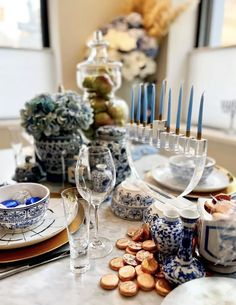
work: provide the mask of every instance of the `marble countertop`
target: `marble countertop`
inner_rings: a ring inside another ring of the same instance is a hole
[[[107,267],[110,259],[117,256],[121,256],[124,252],[114,247],[112,253],[107,257],[95,260],[91,260],[91,267],[89,271],[82,275],[75,275],[71,273],[69,266],[70,258],[65,258],[15,275],[0,281],[0,290],[1,304],[6,305],[17,305],[21,304],[28,305],[88,305],[101,305],[105,304],[110,305],[140,305],[144,304],[153,305],[160,305],[165,298],[158,295],[155,290],[149,292],[139,291],[135,297],[129,298],[122,297],[119,293],[118,289],[110,291],[106,291],[99,287],[99,282],[100,278],[103,274],[116,272]],[[112,212],[108,203],[103,203],[101,207],[99,215],[100,225],[100,234],[110,239],[114,245],[117,239],[125,236],[128,227],[141,223],[123,220],[115,216]],[[10,179],[14,170],[14,157],[11,150],[0,150],[0,159],[1,177],[2,181],[6,181]],[[160,162],[166,162],[165,158],[157,155],[145,156],[140,160],[136,161],[135,165],[141,177],[148,171]]]
[[[112,253],[107,257],[95,260],[91,260],[91,267],[89,271],[82,275],[74,275],[70,272],[69,265],[69,258],[65,258],[59,261],[50,263],[15,275],[0,281],[0,291],[1,303],[4,305],[16,305],[20,304],[29,305],[45,305],[49,304],[64,305],[76,305],[81,304],[96,305],[105,304],[114,305],[133,304],[137,305],[142,304],[157,305],[161,304],[163,297],[159,296],[155,290],[148,292],[139,291],[135,297],[129,298],[122,297],[119,293],[118,289],[111,291],[106,291],[99,287],[99,282],[100,278],[103,274],[115,272],[108,267],[109,260],[114,257],[121,256],[124,252],[114,247]],[[101,207],[100,214],[100,231],[101,235],[108,237],[114,244],[118,238],[125,236],[128,227],[132,226],[140,223],[123,220],[116,217],[112,212],[108,203],[104,203]]]

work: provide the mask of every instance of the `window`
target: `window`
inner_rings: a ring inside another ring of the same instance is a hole
[[[49,45],[48,33],[47,10],[46,1],[34,0],[0,0],[0,47],[26,48],[27,49],[40,49],[43,47],[48,47]]]
[[[199,10],[199,22],[197,42],[198,47],[208,46],[213,47],[222,47],[227,46],[236,45],[236,0],[201,0]]]

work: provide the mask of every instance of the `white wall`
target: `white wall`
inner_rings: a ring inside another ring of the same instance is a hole
[[[50,22],[51,44],[55,54],[55,60],[57,64],[57,82],[63,83],[64,87],[67,89],[78,90],[76,82],[76,64],[85,59],[86,44],[88,37],[101,26],[109,22],[116,17],[124,13],[124,9],[126,1],[114,0],[68,0],[49,0],[49,18]]]
[[[13,118],[19,117],[19,111],[23,106],[26,100],[27,100],[39,93],[46,92],[52,92],[56,89],[53,53],[49,50],[44,50],[38,51],[32,50],[16,49],[0,48],[0,119]]]
[[[229,127],[229,122],[230,114],[223,113],[221,106],[221,102],[224,100],[236,100],[236,47],[229,47],[225,48],[205,48],[193,50],[189,56],[188,77],[189,84],[194,84],[197,105],[200,100],[200,94],[205,90],[204,120],[204,125],[212,127],[225,128]],[[196,110],[193,114],[193,122],[197,122],[197,114]],[[236,129],[236,123],[235,125],[235,131]]]
[[[169,32],[167,39],[166,50],[166,68],[164,77],[166,77],[168,84],[172,89],[172,94],[173,98],[172,103],[173,110],[172,119],[174,123],[176,116],[176,112],[178,100],[178,93],[181,82],[184,84],[184,95],[183,104],[187,103],[186,102],[186,98],[189,89],[187,83],[188,73],[188,57],[189,53],[193,50],[195,44],[196,34],[197,17],[198,7],[198,1],[192,1],[190,6],[180,15],[172,25]],[[173,3],[174,5],[178,5],[182,3],[186,3],[186,0],[174,0]],[[183,122],[185,119],[185,113],[183,113],[182,118]]]

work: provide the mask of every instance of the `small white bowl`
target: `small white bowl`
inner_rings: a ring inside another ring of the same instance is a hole
[[[186,157],[183,155],[177,155],[169,158],[169,165],[172,173],[175,178],[183,181],[188,181],[192,178],[195,167],[194,159]],[[207,179],[207,177],[211,174],[216,163],[216,162],[213,158],[207,157],[202,177],[199,182],[202,182]]]
[[[0,227],[11,230],[15,230],[30,229],[41,220],[42,220],[47,210],[50,196],[50,192],[48,188],[40,184],[34,183],[19,183],[14,185],[9,185],[0,187],[0,202],[11,199],[14,195],[16,193],[22,190],[29,191],[32,197],[39,197],[42,199],[37,202],[29,205],[23,205],[15,207],[10,208],[6,208],[0,207]]]

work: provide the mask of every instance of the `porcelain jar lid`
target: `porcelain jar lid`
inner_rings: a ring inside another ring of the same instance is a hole
[[[108,125],[98,128],[98,129],[96,132],[98,138],[102,139],[111,140],[121,140],[125,137],[126,131],[127,130],[123,127]]]

